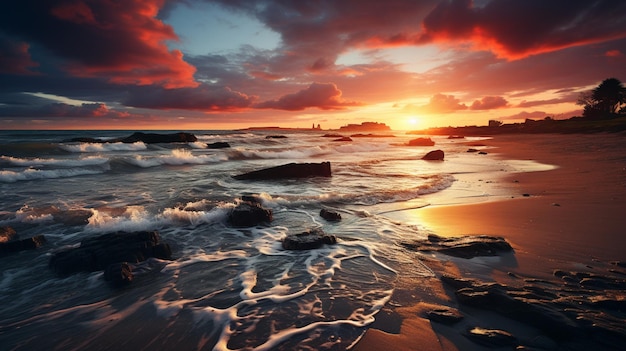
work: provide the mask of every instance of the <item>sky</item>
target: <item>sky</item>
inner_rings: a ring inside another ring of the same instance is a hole
[[[548,117],[561,119],[582,114],[582,107],[576,104],[579,95],[611,77],[626,82],[626,0],[187,0],[23,0],[2,2],[0,9],[0,129],[166,129],[170,130],[235,129],[269,126],[334,129],[347,124],[369,121],[385,123],[396,131],[445,126],[486,125],[490,119],[511,123]]]

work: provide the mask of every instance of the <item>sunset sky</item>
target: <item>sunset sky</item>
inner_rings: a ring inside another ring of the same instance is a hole
[[[453,125],[486,125],[491,118],[510,123],[528,118],[567,118],[581,113],[581,107],[575,104],[580,93],[611,77],[626,82],[626,1],[618,0],[305,0],[23,0],[2,2],[0,14],[0,129],[232,129],[256,126],[305,127],[320,124],[325,129],[366,121],[383,122],[397,130]]]

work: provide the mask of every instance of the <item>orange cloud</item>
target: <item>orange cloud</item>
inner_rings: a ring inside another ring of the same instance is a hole
[[[254,106],[262,109],[269,108],[293,111],[302,110],[311,107],[315,107],[324,110],[338,110],[343,109],[349,106],[358,106],[362,104],[356,102],[346,101],[341,98],[342,93],[334,83],[313,83],[307,88],[292,94],[285,95],[276,100],[265,101]]]
[[[479,100],[475,100],[470,107],[471,110],[488,110],[502,108],[508,106],[508,101],[500,96],[486,96]]]

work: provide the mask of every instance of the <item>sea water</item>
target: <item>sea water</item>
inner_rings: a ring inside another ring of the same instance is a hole
[[[162,144],[66,142],[75,137],[110,139],[130,135],[129,131],[0,131],[0,225],[14,228],[21,239],[44,234],[48,243],[42,248],[0,257],[0,345],[7,350],[111,350],[134,349],[221,350],[345,350],[356,343],[392,296],[399,275],[418,281],[434,276],[432,271],[398,242],[427,237],[428,228],[404,224],[385,215],[390,212],[427,205],[435,197],[445,204],[498,196],[497,189],[480,182],[489,174],[523,168],[519,163],[509,163],[488,155],[467,152],[468,145],[482,138],[454,139],[435,137],[435,147],[409,147],[406,142],[414,136],[397,133],[388,137],[354,137],[352,142],[337,142],[318,131],[194,131],[198,142]],[[151,259],[133,266],[135,281],[124,289],[109,288],[100,272],[58,277],[47,265],[53,253],[79,246],[82,239],[119,231],[131,232],[155,229],[173,249],[173,261]],[[293,162],[317,162],[330,161],[333,177],[240,182],[232,177],[240,173]],[[270,225],[236,229],[227,225],[228,212],[250,193],[259,196],[263,206],[272,210],[274,218]],[[336,236],[339,243],[308,251],[288,251],[281,249],[281,238],[315,228]],[[420,158],[432,149],[442,149],[446,154],[444,161],[425,161]],[[321,208],[341,213],[341,222],[327,222],[318,215]],[[212,142],[228,142],[232,147],[221,149],[206,148]],[[279,132],[284,138],[266,138]]]

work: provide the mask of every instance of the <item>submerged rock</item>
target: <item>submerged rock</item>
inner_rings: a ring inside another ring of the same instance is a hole
[[[216,142],[208,144],[207,143],[207,148],[212,149],[230,148],[231,147],[229,143],[227,142]]]
[[[445,155],[443,150],[434,150],[429,152],[424,156],[423,155],[422,160],[443,160]]]
[[[503,252],[508,252],[512,251],[512,247],[504,238],[484,235],[456,237],[445,238],[432,234],[425,240],[419,240],[412,243],[401,243],[406,247],[418,251],[434,251],[443,253],[452,256],[464,258],[471,258],[479,256],[493,256]]]
[[[308,250],[315,249],[319,248],[325,244],[334,244],[338,241],[334,235],[329,235],[325,233],[320,229],[313,229],[297,234],[293,235],[289,235],[282,240],[282,247],[286,250]]]
[[[259,202],[248,201],[244,201],[231,210],[228,215],[228,222],[235,227],[250,227],[271,222],[273,218],[273,214],[271,209],[267,209],[262,207]]]
[[[330,162],[323,162],[321,163],[291,163],[274,167],[267,168],[238,175],[232,177],[238,180],[270,180],[277,179],[300,178],[319,176],[322,177],[331,177],[331,169]]]
[[[488,329],[477,327],[469,329],[465,334],[467,338],[471,340],[482,345],[490,347],[497,347],[516,346],[519,344],[517,339],[511,334],[503,330],[493,329]]]
[[[105,280],[115,287],[121,287],[129,284],[133,281],[134,277],[132,271],[132,267],[126,262],[119,262],[110,265],[106,268],[104,272],[104,276]]]
[[[352,142],[353,140],[352,138],[348,137],[343,137],[335,139],[332,141],[337,142]]]
[[[142,262],[151,257],[168,260],[172,258],[169,244],[161,242],[158,232],[143,231],[134,233],[120,232],[110,233],[93,238],[89,238],[82,241],[79,247],[59,252],[52,256],[49,263],[51,269],[60,275],[67,275],[82,272],[93,272],[107,269],[110,265],[123,262],[134,263]]]
[[[342,219],[340,214],[337,212],[333,211],[329,211],[325,209],[321,209],[319,214],[320,214],[321,217],[328,221],[339,221]]]
[[[430,320],[436,322],[448,325],[451,325],[459,322],[464,318],[462,314],[457,310],[446,306],[442,306],[428,312],[427,315]]]
[[[113,143],[117,142],[128,143],[142,142],[147,144],[160,143],[194,142],[197,141],[197,137],[190,133],[181,132],[168,134],[166,134],[135,132],[129,136],[120,138],[104,140],[100,139],[84,137],[80,137],[64,140],[66,142],[102,143]]]
[[[435,143],[432,139],[428,138],[417,138],[409,141],[408,144],[410,146],[433,146],[436,144]]]
[[[4,226],[6,227],[0,227],[0,243],[5,243],[14,239],[17,235],[15,231],[12,227]]]
[[[7,230],[7,234],[6,238],[12,238],[5,242],[0,242],[0,255],[4,255],[18,252],[28,250],[36,249],[44,245],[47,241],[44,235],[38,235],[30,238],[19,240],[15,239],[15,234],[10,235],[12,228],[8,228],[11,230]]]

